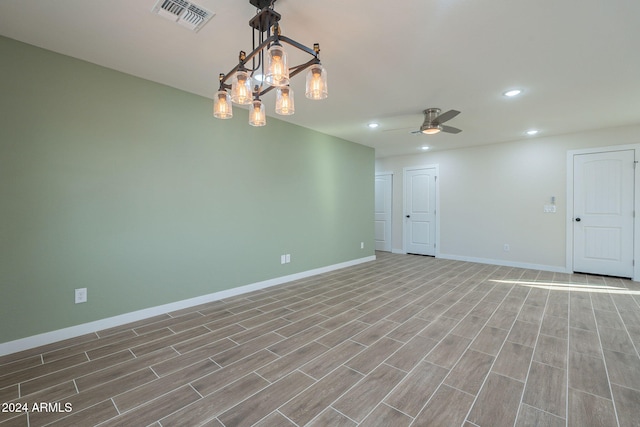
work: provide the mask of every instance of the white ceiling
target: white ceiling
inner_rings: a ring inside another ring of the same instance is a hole
[[[304,74],[291,79],[296,95],[296,114],[280,119],[375,148],[377,157],[415,153],[425,144],[436,150],[524,139],[527,128],[540,129],[538,137],[640,123],[640,2],[636,0],[483,0],[397,0],[390,2],[359,0],[277,0],[275,8],[281,15],[282,34],[308,46],[319,41],[322,51],[320,56],[329,76],[329,98],[321,102],[304,99]],[[0,5],[0,34],[8,37],[210,98],[217,89],[217,76],[236,65],[239,50],[251,51],[252,33],[248,23],[257,10],[246,0],[196,0],[192,1],[216,14],[197,34],[150,12],[157,0],[1,0]],[[463,129],[461,134],[411,135],[422,123],[422,110],[428,107],[459,110],[463,113],[446,124]],[[524,89],[523,95],[509,100],[501,94],[512,87]],[[274,115],[273,92],[265,97],[268,115]],[[366,126],[373,120],[381,125],[373,131]]]

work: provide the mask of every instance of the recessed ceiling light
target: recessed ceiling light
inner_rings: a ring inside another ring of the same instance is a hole
[[[368,127],[373,129],[378,127],[380,125],[377,123],[370,123],[369,122]]]
[[[504,96],[509,97],[513,97],[518,95],[522,93],[522,90],[520,89],[511,89],[513,90],[509,90],[503,93]]]
[[[527,131],[526,130],[526,134],[530,136],[536,135],[539,131],[534,129],[532,129]]]
[[[421,146],[420,149],[424,151],[430,150],[428,149],[431,147],[426,146]]]

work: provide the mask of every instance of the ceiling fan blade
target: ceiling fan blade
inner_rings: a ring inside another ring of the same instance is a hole
[[[382,132],[389,132],[403,130],[411,129],[414,127],[402,127],[404,128],[400,128],[386,129],[382,130]]]
[[[442,131],[443,132],[449,133],[456,134],[461,132],[461,129],[456,128],[449,126],[441,125]]]
[[[460,111],[452,110],[450,110],[437,116],[434,122],[439,123],[443,123],[455,117],[459,114],[460,114]]]

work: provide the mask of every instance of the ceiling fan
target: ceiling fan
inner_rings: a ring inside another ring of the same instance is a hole
[[[413,133],[421,133],[431,135],[441,132],[456,134],[461,132],[461,129],[443,125],[441,124],[452,119],[461,113],[455,110],[450,110],[444,113],[440,114],[440,108],[429,108],[423,111],[425,117],[424,121],[419,130],[412,132]]]

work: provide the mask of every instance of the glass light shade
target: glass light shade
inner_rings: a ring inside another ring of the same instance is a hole
[[[432,127],[428,127],[422,130],[422,133],[431,135],[432,134],[436,134],[440,132],[441,130],[439,126],[436,126]]]
[[[222,90],[217,92],[214,99],[213,116],[220,119],[227,119],[232,118],[233,114],[232,109],[232,105],[230,96],[226,91]]]
[[[290,115],[294,114],[295,110],[294,99],[294,91],[289,87],[283,87],[281,88],[277,88],[276,93],[276,105],[275,110],[277,114],[284,115]]]
[[[253,126],[266,126],[266,118],[265,109],[263,103],[259,99],[253,100],[253,106],[249,112],[249,124]]]
[[[269,48],[267,52],[267,58],[266,71],[264,79],[269,85],[280,87],[285,86],[289,84],[289,69],[287,61],[287,55],[284,49],[280,44],[274,43]]]
[[[241,70],[236,72],[232,82],[231,99],[234,103],[242,105],[246,105],[251,104],[253,99],[252,94],[252,83],[251,78],[246,71]]]
[[[321,64],[315,64],[309,70],[306,77],[306,85],[305,96],[310,99],[319,100],[327,98],[328,94],[327,81],[327,73]]]

